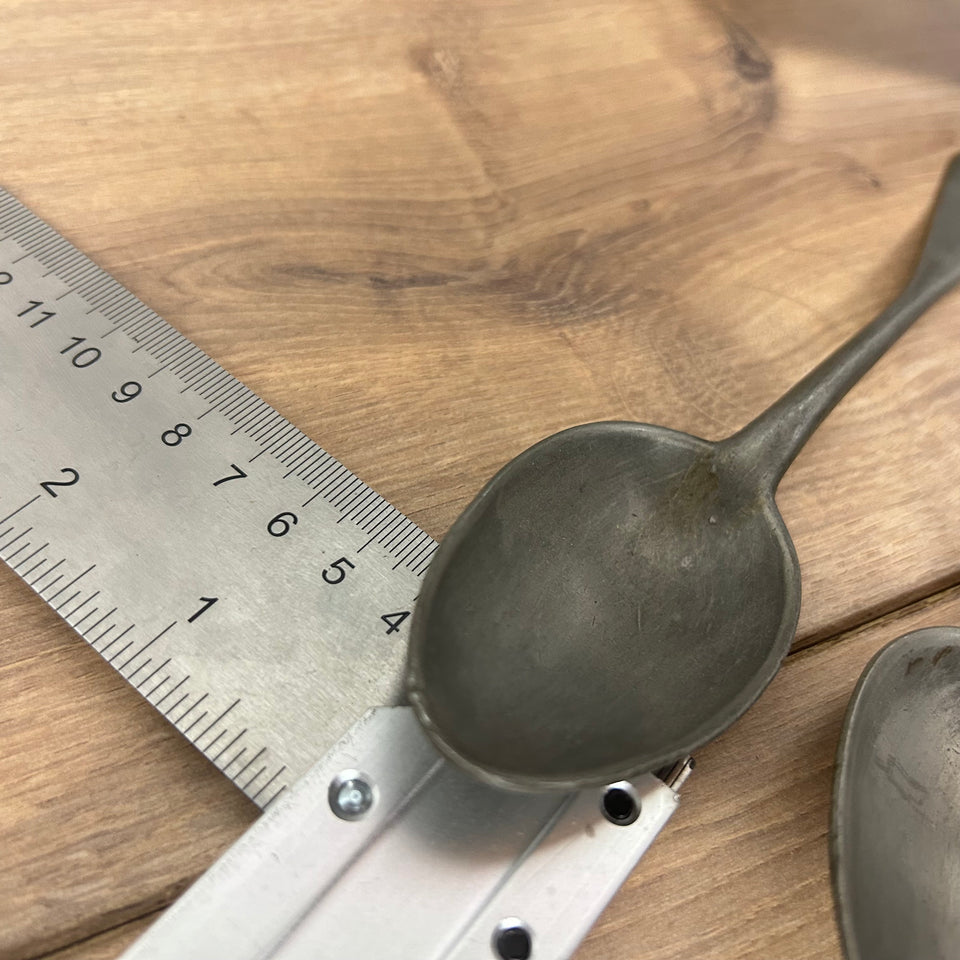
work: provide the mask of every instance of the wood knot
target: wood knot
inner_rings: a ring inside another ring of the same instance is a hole
[[[768,80],[773,72],[773,62],[756,40],[743,26],[728,20],[726,27],[729,54],[735,70],[746,82],[757,83]]]

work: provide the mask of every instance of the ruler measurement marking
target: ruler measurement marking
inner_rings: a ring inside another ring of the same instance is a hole
[[[427,535],[426,541],[417,553],[409,556],[406,562],[413,569],[421,562],[424,557],[430,554],[435,547],[435,543],[433,542],[432,538]]]
[[[79,628],[82,623],[91,616],[94,616],[99,610],[98,606],[89,611],[79,620],[73,623],[72,625],[76,631],[83,633]]]
[[[283,479],[288,479],[291,475],[295,473],[300,463],[309,458],[314,452],[311,448],[311,446],[308,442],[306,449],[299,454],[297,458],[294,459],[290,465],[290,469],[283,475]]]
[[[402,551],[408,539],[416,534],[416,529],[410,530],[405,527],[403,520],[399,520],[395,530],[389,539],[381,542],[382,546],[391,553]]]
[[[159,665],[147,676],[139,681],[135,688],[135,689],[140,690],[142,686],[151,680],[157,673],[171,662],[170,658],[169,658]],[[134,675],[139,671],[135,671],[128,679],[132,680],[132,676]]]
[[[311,475],[325,463],[326,463],[330,456],[314,446],[307,458],[297,466],[294,472],[298,478],[306,482],[306,477]]]
[[[208,698],[208,694],[204,693],[200,698],[181,715],[175,723],[177,725],[183,722],[186,716],[199,706],[203,702]]]
[[[134,322],[128,320],[120,325],[128,335],[129,339],[138,345],[130,351],[132,355],[138,353],[148,346],[156,332],[160,329],[159,324],[164,323],[158,316],[149,310]]]
[[[136,307],[122,302],[116,305],[120,308],[118,313],[112,306],[105,309],[92,308],[89,313],[99,312],[103,318],[107,320],[111,325],[109,330],[101,336],[103,338],[121,330],[123,324],[127,318],[133,316],[136,312]]]
[[[342,512],[344,516],[350,505],[368,489],[355,475],[350,486],[339,494],[337,498],[331,501],[332,505]]]
[[[214,404],[219,404],[224,398],[224,391],[230,391],[239,389],[242,385],[231,376],[226,370],[219,368],[218,376],[209,384],[199,391]]]
[[[1,553],[10,547],[14,543],[22,537],[29,533],[33,530],[33,527],[29,527],[16,536],[14,537],[1,547],[0,548],[0,553]]]
[[[228,373],[211,361],[211,365],[213,369],[202,368],[198,373],[195,380],[191,384],[191,388],[197,393],[203,396],[203,392],[207,387],[208,383],[220,379]]]
[[[324,465],[324,466],[320,473],[305,483],[316,490],[318,484],[321,484],[331,471],[335,470],[339,462],[332,460],[332,462]],[[316,495],[321,495],[321,493],[318,489]]]
[[[204,354],[199,360],[199,365],[188,373],[181,374],[181,380],[185,383],[185,387],[181,391],[182,394],[192,390],[196,390],[197,386],[205,382],[207,378],[216,374],[218,366],[213,360]],[[209,372],[213,367],[213,373]]]
[[[376,539],[385,549],[390,550],[390,546],[396,539],[398,535],[402,535],[404,522],[407,519],[401,514],[394,516],[390,523],[379,532]]]
[[[155,359],[163,364],[165,368],[172,366],[182,357],[192,352],[193,345],[182,337],[178,335],[177,340],[172,343],[157,355]]]
[[[177,376],[183,381],[196,366],[203,363],[204,357],[201,356],[196,358],[181,371],[177,372]],[[188,384],[180,391],[181,395],[189,391],[191,388]]]
[[[69,622],[69,618],[75,616],[80,609],[99,595],[100,591],[98,590],[81,603],[68,614],[63,615]]]
[[[232,377],[225,371],[222,370],[213,377],[209,379],[209,382],[205,381],[202,387],[198,385],[195,389],[200,396],[211,404],[211,410],[219,404],[222,399],[222,395],[218,392],[223,384],[230,384]]]
[[[272,412],[268,405],[255,412],[254,416],[246,421],[240,421],[230,435],[234,436],[239,432],[243,430],[248,431],[256,424],[269,417]]]
[[[26,579],[42,565],[49,562],[48,558],[42,558],[39,562],[29,569],[24,571],[19,575],[29,584],[31,583]]]
[[[173,711],[185,700],[189,698],[190,694],[187,692],[182,695],[179,700],[178,700],[171,706],[167,710],[163,711],[163,715],[168,718]]]
[[[345,487],[349,488],[356,478],[344,468],[337,472],[323,488],[323,494],[325,498],[331,501],[342,492]]]
[[[289,466],[289,457],[295,454],[303,443],[312,441],[299,430],[296,430],[287,440],[283,445],[273,452],[273,456],[281,463],[285,466]]]
[[[266,771],[267,767],[264,766],[260,768],[261,769],[242,785],[241,789],[245,792],[247,792],[251,785]]]
[[[107,661],[108,663],[113,664],[118,657],[122,656],[124,652],[132,646],[135,641],[131,640],[125,645],[120,649],[113,654]]]
[[[107,626],[99,636],[94,639],[90,641],[91,646],[95,646],[101,640],[109,633],[116,628],[117,624],[114,623]]]
[[[390,503],[382,498],[378,497],[367,509],[364,516],[358,516],[356,521],[361,530],[368,534],[376,524],[383,513],[391,508]]]
[[[29,548],[30,542],[28,542],[20,546],[17,550],[10,554],[4,559],[9,565],[11,560],[24,550]]]
[[[62,579],[63,575],[59,575],[44,588],[45,590],[50,588]]]
[[[47,570],[41,574],[33,581],[28,583],[31,587],[35,587],[42,579],[50,574],[58,568],[65,562],[65,558],[59,561]],[[48,589],[49,585],[48,586],[42,589]]]
[[[123,675],[131,684],[133,678],[140,670],[144,669],[152,663],[152,658],[147,658],[143,663],[130,673],[124,673]],[[136,686],[135,689],[139,689]]]
[[[19,567],[28,562],[39,553],[49,546],[49,541],[40,546],[32,553],[20,561],[14,568],[15,570],[19,571]]]
[[[270,452],[274,459],[285,467],[289,465],[286,458],[294,451],[299,449],[299,445],[303,442],[304,437],[298,429],[281,445]]]
[[[0,519],[0,524],[4,523],[28,507],[39,499],[42,495],[38,494],[8,515]]]
[[[176,340],[178,336],[177,332],[170,327],[158,317],[160,324],[155,331],[144,338],[143,346],[152,356],[156,357],[168,348],[169,345]]]
[[[235,436],[239,432],[243,431],[247,432],[249,437],[249,432],[255,424],[259,423],[265,419],[270,417],[271,411],[269,407],[264,408],[256,408],[247,420],[239,422],[231,432],[231,436]]]
[[[278,453],[276,456],[285,466],[289,467],[291,463],[300,453],[302,448],[306,446],[308,447],[313,443],[309,438],[301,433],[299,437],[295,438],[295,442],[292,447],[284,452],[282,456]]]
[[[287,784],[283,784],[269,799],[265,801],[262,807],[264,811],[287,789]]]
[[[337,476],[337,471],[343,468],[343,464],[331,457],[329,461],[325,461],[322,465],[323,469],[317,474],[310,478],[309,482],[305,481],[308,487],[322,491],[324,481],[329,480],[331,476]]]
[[[148,692],[143,696],[155,706],[157,705],[152,699],[153,695],[167,682],[170,680],[170,674],[168,674],[163,678]]]
[[[342,511],[341,515],[336,521],[338,524],[347,519],[355,519],[356,514],[365,507],[369,498],[377,496],[373,490],[366,488],[355,495],[340,507]]]
[[[203,735],[203,733],[192,742],[208,756],[207,752],[212,749],[213,745],[223,736],[228,732],[225,728],[204,747],[199,747],[199,742]]]
[[[106,645],[99,651],[101,655],[104,655],[107,650],[124,637],[128,633],[135,628],[135,624],[132,624],[123,631]]]
[[[72,586],[89,573],[97,566],[93,564],[66,584],[55,594],[50,597],[46,598],[48,603],[49,603],[67,589]]]
[[[438,547],[438,544],[434,543],[422,559],[415,566],[411,568],[415,574],[420,575],[426,571]]]
[[[166,698],[172,695],[181,686],[188,680],[191,678],[189,674],[182,679],[155,704],[159,709],[159,704],[163,702]]]
[[[318,462],[311,465],[304,474],[298,471],[298,475],[308,487],[314,487],[321,477],[325,476],[331,464],[335,466],[337,462],[328,453],[323,453],[319,458]]]
[[[424,548],[423,543],[424,538],[429,539],[426,534],[422,531],[415,529],[413,532],[413,540],[404,547],[404,551],[392,569],[396,569],[401,563],[409,562],[415,551],[421,552]]]
[[[235,782],[260,756],[266,752],[266,748],[262,747],[258,752],[251,757],[243,767],[234,774],[232,778]]]
[[[246,747],[243,747],[226,765],[220,768],[222,772],[226,774],[227,769],[235,762],[243,756],[246,752]],[[231,774],[231,779],[235,779],[232,776]]]
[[[257,791],[256,793],[252,795],[250,799],[256,801],[256,798],[265,790],[288,768],[284,765],[279,768]]]
[[[202,364],[199,369],[193,372],[192,378],[182,392],[185,393],[192,391],[205,399],[203,392],[209,382],[217,379],[219,372],[217,369],[210,371],[207,364]]]
[[[116,612],[117,608],[115,607],[109,611],[102,616],[101,619],[91,625],[87,629],[87,631],[92,631],[98,628],[101,623]]]
[[[241,702],[241,698],[237,698],[208,725],[197,737],[197,741],[203,738],[216,724],[220,722]]]
[[[196,724],[200,722],[208,715],[208,711],[203,711],[187,728],[181,728],[181,732],[186,738],[192,742],[194,742],[192,738],[189,735],[190,731]],[[181,716],[181,720],[176,722],[178,727],[183,718]],[[186,713],[190,713],[189,709]]]
[[[395,525],[399,522],[400,518],[395,516],[390,504],[384,504],[388,508],[380,521],[367,531],[370,537],[369,543],[375,542],[382,536],[389,533]]]
[[[228,414],[226,407],[222,411],[232,422],[236,422],[233,418],[240,417],[251,408],[251,405],[258,409],[259,398],[254,395],[242,398],[239,406],[232,412]]]
[[[265,444],[267,449],[273,446],[281,443],[284,438],[298,429],[293,425],[285,422],[272,436],[269,436],[271,429],[274,429],[271,423],[259,428],[251,434],[251,438],[256,442]]]
[[[301,431],[291,425],[292,429],[282,431],[275,439],[267,443],[267,448],[271,454],[278,460],[282,451],[286,450],[290,443],[295,442]]]
[[[216,764],[222,754],[232,747],[235,744],[247,733],[247,728],[244,728],[215,755],[215,756],[210,759]],[[225,768],[219,768],[222,770]]]
[[[259,399],[254,395],[243,385],[239,383],[239,389],[231,392],[229,395],[225,394],[220,411],[227,419],[233,422],[233,418],[239,414],[240,410],[244,408],[249,401],[255,401]]]
[[[183,344],[180,349],[175,351],[170,355],[170,359],[162,361],[162,366],[147,375],[147,379],[151,379],[174,365],[177,358],[190,350],[190,344]]]
[[[81,591],[77,590],[68,598],[64,601],[61,601],[61,603],[54,607],[54,610],[59,613],[64,606],[80,595]],[[68,619],[66,615],[63,619]]]
[[[384,515],[389,516],[390,503],[383,501],[379,508],[369,515],[364,522],[365,525],[358,524],[368,538],[361,550],[376,540],[376,530]]]
[[[139,656],[154,643],[162,637],[171,629],[176,625],[177,621],[173,621],[159,633],[138,650],[126,661],[118,667],[122,671],[135,659]]]

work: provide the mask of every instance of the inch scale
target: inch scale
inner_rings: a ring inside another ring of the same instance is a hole
[[[671,814],[689,766],[681,763],[663,780],[652,776],[571,797],[507,794],[470,781],[435,754],[403,705],[402,678],[409,621],[421,579],[437,545],[428,535],[0,187],[0,557],[106,660],[253,801],[269,811],[130,953],[141,958],[339,956],[341,948],[387,956],[567,957]],[[425,828],[443,835],[443,850],[423,836]],[[323,876],[303,864],[324,864]]]

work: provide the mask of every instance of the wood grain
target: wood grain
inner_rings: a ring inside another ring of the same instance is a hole
[[[929,0],[915,25],[891,2],[810,2],[801,13],[769,0],[560,0],[547,6],[526,0],[347,0],[127,3],[15,0],[5,6],[0,34],[0,182],[437,537],[494,469],[534,440],[572,423],[605,418],[648,419],[714,439],[739,428],[881,307],[907,275],[942,166],[960,142],[955,9],[945,0]],[[251,821],[254,811],[4,568],[0,588],[0,958],[27,958],[86,939],[164,904]],[[845,637],[796,658],[753,714],[705,754],[680,818],[584,948],[584,956],[715,956],[835,955],[822,851],[802,812],[823,818],[833,732],[845,689],[874,641]],[[960,297],[935,307],[831,415],[785,478],[778,500],[796,542],[805,586],[798,645],[813,644],[960,582],[960,446],[952,442],[960,400]],[[844,26],[868,19],[865,37]],[[750,773],[764,756],[767,780]]]

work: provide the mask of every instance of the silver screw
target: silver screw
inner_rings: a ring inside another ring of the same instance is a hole
[[[365,775],[355,770],[344,770],[331,781],[328,795],[330,806],[334,814],[341,819],[349,821],[358,820],[367,814],[376,800],[375,789]]]

